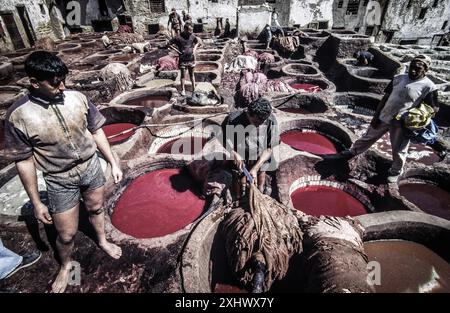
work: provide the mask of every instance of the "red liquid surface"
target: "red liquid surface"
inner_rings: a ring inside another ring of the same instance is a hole
[[[164,169],[151,172],[141,176],[134,180],[126,189],[120,198],[114,210],[112,217],[112,224],[124,233],[137,238],[151,238],[163,236],[174,232],[183,228],[198,218],[201,214],[203,210],[205,201],[201,199],[193,192],[195,184],[191,177],[186,174],[182,173],[180,169]]]
[[[367,212],[363,204],[347,193],[339,189],[327,186],[307,186],[296,190],[290,195],[295,208],[307,214],[315,216],[325,215],[341,217],[349,215],[350,216],[356,216],[366,214]]]
[[[439,187],[430,184],[422,183],[406,183],[399,186],[400,194],[408,200],[416,205],[422,210],[427,213],[441,217],[450,220],[450,193]]]
[[[177,138],[170,141],[166,143],[158,149],[157,153],[180,154],[188,155],[192,155],[200,152],[206,143],[208,139],[200,137],[180,137],[182,138]]]
[[[326,137],[320,134],[311,132],[303,132],[299,130],[292,130],[294,131],[289,131],[281,135],[281,141],[287,144],[293,148],[299,150],[321,155],[328,154],[334,154],[338,152],[333,142]]]
[[[145,96],[134,99],[129,100],[124,103],[126,105],[141,106],[151,108],[157,108],[162,106],[168,103],[170,99],[168,96],[152,95],[147,95],[149,96]]]
[[[315,92],[323,90],[319,87],[319,86],[311,84],[307,84],[295,83],[290,85],[293,88],[299,90],[304,90],[308,92]]]
[[[137,126],[137,125],[130,123],[114,123],[116,124],[111,124],[103,126],[102,128],[110,144],[114,144],[125,140],[132,136],[135,132],[136,131],[131,131],[121,135],[111,138],[107,137],[112,136],[120,133],[124,131],[132,128]]]

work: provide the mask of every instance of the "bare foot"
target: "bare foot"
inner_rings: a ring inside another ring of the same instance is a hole
[[[100,248],[104,251],[110,256],[115,259],[119,259],[120,258],[122,254],[122,250],[118,245],[105,241],[105,243],[103,243],[99,244]]]
[[[63,293],[66,289],[71,268],[71,263],[69,262],[70,263],[66,266],[61,266],[60,270],[55,280],[52,285],[52,292],[55,293]]]

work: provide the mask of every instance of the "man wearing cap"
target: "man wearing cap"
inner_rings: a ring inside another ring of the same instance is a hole
[[[395,183],[402,173],[408,150],[409,140],[404,129],[395,117],[400,114],[407,112],[410,108],[419,106],[423,102],[431,106],[435,114],[439,109],[437,98],[437,88],[433,82],[425,76],[431,65],[431,59],[425,55],[418,55],[411,61],[408,73],[397,75],[385,89],[385,94],[378,106],[366,134],[356,141],[349,150],[343,151],[335,155],[330,156],[331,159],[350,159],[357,155],[362,153],[368,149],[387,132],[389,132],[392,149],[393,162],[388,174],[388,183]]]

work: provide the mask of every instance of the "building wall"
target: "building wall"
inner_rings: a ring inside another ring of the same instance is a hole
[[[301,27],[306,27],[309,23],[313,22],[322,21],[328,21],[329,29],[333,24],[333,0],[290,0],[290,8],[289,25],[300,24]]]
[[[419,44],[425,44],[431,42],[432,35],[450,31],[448,26],[443,30],[441,29],[445,21],[450,19],[450,1],[446,0],[439,0],[437,7],[432,7],[435,0],[419,0],[411,1],[411,6],[408,8],[407,4],[409,0],[403,0],[399,1],[390,1],[382,25],[382,30],[395,31],[392,42],[400,41],[402,39],[419,39]],[[427,11],[423,19],[419,19],[419,15],[422,8],[427,8]]]
[[[238,31],[240,36],[244,36],[247,32],[249,34],[254,33],[258,34],[262,31],[266,24],[270,24],[272,11],[270,7],[266,5],[260,5],[258,6],[243,6],[239,8],[238,13]]]
[[[44,3],[43,0],[0,0],[0,12],[9,12],[14,13],[15,21],[23,41],[26,47],[30,47],[29,41],[22,23],[17,11],[16,6],[24,5],[28,13],[31,25],[32,28],[37,40],[41,38],[49,37],[55,39],[51,25],[47,6],[44,5],[45,14],[42,14],[39,5],[40,3]],[[3,20],[0,17],[0,22],[6,34],[6,38],[0,39],[0,52],[12,51],[14,48]]]

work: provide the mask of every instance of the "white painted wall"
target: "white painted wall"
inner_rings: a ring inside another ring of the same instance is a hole
[[[333,26],[333,0],[291,0],[290,9],[289,25],[299,24],[304,27],[311,22],[318,21],[329,21],[329,27]]]

